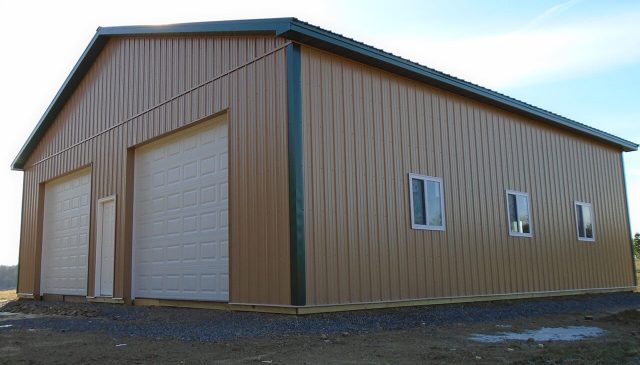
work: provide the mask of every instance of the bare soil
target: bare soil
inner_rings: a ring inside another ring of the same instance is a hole
[[[375,330],[354,334],[346,332],[331,334],[272,335],[260,338],[239,338],[217,342],[205,342],[155,339],[147,336],[115,337],[106,333],[3,327],[0,320],[0,363],[49,364],[93,363],[127,363],[137,364],[156,363],[180,364],[203,363],[235,364],[240,363],[271,364],[396,364],[437,363],[492,364],[496,363],[535,364],[640,364],[640,308],[617,312],[581,313],[544,316],[503,321],[480,321],[439,326],[425,325],[413,328],[393,330]],[[516,341],[489,344],[471,341],[468,336],[475,333],[489,334],[560,326],[595,326],[604,330],[603,336],[574,342],[552,342]],[[62,313],[89,321],[95,318],[86,313],[67,313]],[[57,315],[41,314],[16,314],[16,316],[38,316],[48,318]]]

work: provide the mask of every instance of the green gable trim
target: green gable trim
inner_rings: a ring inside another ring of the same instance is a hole
[[[31,153],[36,147],[39,141],[62,109],[67,101],[72,95],[78,85],[91,66],[93,62],[108,40],[96,34],[93,38],[68,76],[32,132],[12,163],[11,168],[15,170],[22,170]]]
[[[306,277],[305,254],[304,219],[304,188],[303,165],[302,107],[301,63],[300,46],[296,44],[291,44],[286,47],[287,86],[288,138],[288,176],[289,200],[290,248],[291,284],[291,305],[304,306],[306,302]]]
[[[288,29],[293,18],[275,18],[273,19],[262,19],[206,22],[151,26],[147,25],[137,26],[99,27],[89,44],[73,68],[16,157],[10,166],[14,170],[23,170],[27,160],[45,133],[71,96],[110,38],[115,37],[161,35],[217,34],[224,35],[268,34],[273,35]]]
[[[278,36],[330,52],[413,79],[424,82],[545,123],[587,136],[617,147],[625,151],[634,151],[638,149],[638,144],[626,140],[499,93],[421,65],[368,45],[293,18],[243,20],[203,22],[154,26],[127,26],[99,28],[88,46],[85,50],[11,165],[13,170],[23,170],[27,160],[48,128],[52,123],[104,47],[110,37],[127,36],[207,34],[220,35],[242,35],[257,34]]]
[[[638,144],[599,130],[499,93],[427,67],[368,45],[321,28],[296,19],[294,19],[289,30],[276,34],[286,38],[321,49],[410,78],[430,84],[480,101],[510,111],[562,128],[598,139],[609,144],[613,144],[625,151],[634,151],[638,150]]]

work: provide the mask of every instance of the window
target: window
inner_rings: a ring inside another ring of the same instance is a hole
[[[439,178],[413,174],[409,174],[410,199],[412,227],[414,229],[439,230],[445,230],[444,205],[444,201],[442,191],[442,180]]]
[[[512,236],[532,237],[532,226],[529,203],[529,195],[525,193],[513,191],[507,191],[507,207],[509,226],[509,234]]]
[[[575,202],[576,221],[578,240],[585,241],[595,241],[595,228],[593,222],[593,216],[592,207],[590,203],[579,202]]]

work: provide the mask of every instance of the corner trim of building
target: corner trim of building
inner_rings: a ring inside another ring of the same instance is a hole
[[[291,43],[286,48],[287,88],[287,111],[288,119],[287,123],[288,145],[288,177],[289,201],[290,249],[291,295],[291,304],[297,306],[304,306],[306,301],[305,243],[304,238],[304,198],[302,128],[301,61],[300,48],[299,44]]]
[[[627,191],[626,177],[623,153],[620,153],[620,158],[622,174],[624,194],[625,212],[627,222],[627,226],[628,234],[630,235],[629,240],[631,252],[632,270],[632,275],[634,286],[636,287],[638,286],[637,275],[636,276],[637,271],[636,262],[634,252],[633,237],[633,233],[631,229],[630,213],[629,206],[628,189]]]

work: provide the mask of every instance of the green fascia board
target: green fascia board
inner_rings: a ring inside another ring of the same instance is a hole
[[[586,135],[617,146],[628,152],[638,150],[638,144],[629,141],[523,102],[491,90],[457,78],[370,46],[298,20],[294,19],[290,29],[278,35],[334,53],[411,78],[416,79],[453,92],[529,117],[563,128]]]
[[[316,47],[337,54],[454,92],[559,127],[587,136],[618,147],[625,151],[636,151],[639,145],[629,141],[493,91],[424,66],[357,41],[293,18],[264,19],[204,22],[153,26],[127,26],[99,28],[88,46],[85,50],[15,159],[10,167],[15,170],[22,170],[26,161],[42,136],[71,95],[106,43],[109,37],[178,34],[271,34]]]

